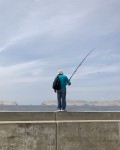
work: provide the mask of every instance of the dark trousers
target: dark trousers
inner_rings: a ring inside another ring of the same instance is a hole
[[[64,110],[66,109],[66,90],[62,89],[60,90],[58,90],[57,93],[58,107],[57,108],[61,110],[61,109]]]

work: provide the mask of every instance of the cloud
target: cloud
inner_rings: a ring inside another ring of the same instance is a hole
[[[120,35],[120,28],[119,30],[120,22],[119,17],[120,11],[119,7],[120,3],[118,0],[101,1],[97,0],[74,0],[59,1],[51,0],[52,1],[46,0],[43,1],[39,0],[23,0],[19,1],[13,0],[7,1],[0,0],[0,40],[0,75],[1,89],[3,93],[8,92],[9,94],[8,98],[13,97],[15,91],[11,91],[11,84],[16,92],[16,99],[18,99],[20,90],[21,90],[21,94],[25,92],[23,99],[27,98],[31,98],[31,103],[34,98],[38,99],[36,95],[40,92],[36,89],[40,89],[42,98],[46,98],[45,90],[49,93],[47,98],[54,98],[54,96],[50,93],[52,89],[50,90],[53,78],[56,76],[57,70],[62,69],[69,77],[90,50],[95,47],[95,51],[86,59],[75,75],[73,79],[72,89],[79,86],[79,84],[74,82],[80,78],[87,87],[83,90],[83,96],[86,97],[85,90],[90,94],[86,84],[90,84],[94,83],[93,90],[99,94],[96,89],[100,84],[104,85],[104,81],[107,79],[108,81],[105,86],[108,87],[108,84],[112,84],[113,87],[119,87],[119,82],[116,82],[120,73],[119,63],[120,55],[119,47]],[[78,89],[75,94],[71,91],[71,99],[79,95],[80,90]],[[34,94],[29,96],[28,87]],[[110,91],[106,91],[106,98],[109,92]],[[6,96],[2,94],[2,99]],[[91,77],[91,83],[89,80]]]
[[[42,81],[46,78],[48,78],[44,75],[43,77],[44,71],[43,67],[44,69],[46,65],[46,63],[45,62],[38,60],[40,61],[34,61],[20,64],[9,66],[4,67],[0,67],[0,74],[1,84],[8,84],[25,83],[29,83],[38,81]]]

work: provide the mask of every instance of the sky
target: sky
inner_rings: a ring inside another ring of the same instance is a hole
[[[57,74],[58,70],[63,70],[64,74],[69,78],[76,68],[88,53],[91,49],[96,48],[86,59],[71,79],[71,86],[67,86],[67,100],[84,100],[89,101],[120,100],[120,8],[120,0],[56,0],[4,0],[0,0],[0,101],[15,101],[21,105],[38,105],[47,100],[56,100],[57,97],[52,88],[53,81]]]

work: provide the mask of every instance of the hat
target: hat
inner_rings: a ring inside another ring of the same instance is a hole
[[[60,70],[59,69],[58,74],[63,74],[63,72],[64,71]]]

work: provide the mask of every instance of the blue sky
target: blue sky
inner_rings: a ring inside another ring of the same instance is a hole
[[[56,95],[52,89],[52,83],[56,75],[58,70],[62,69],[69,78],[73,72],[82,60],[91,49],[96,48],[90,56],[89,56],[78,70],[71,80],[72,84],[70,87],[67,87],[67,100],[86,100],[90,101],[97,100],[120,100],[120,8],[120,1],[118,0],[69,0],[19,0],[21,1],[13,0],[0,0],[0,100],[6,100],[15,101],[19,104],[39,104],[46,100],[56,100]]]

